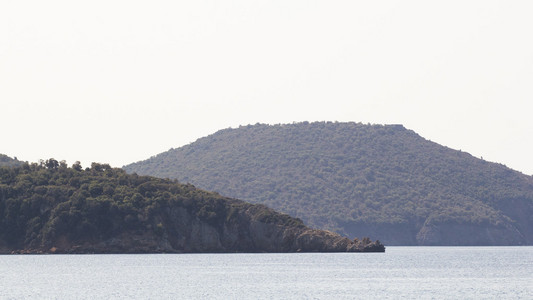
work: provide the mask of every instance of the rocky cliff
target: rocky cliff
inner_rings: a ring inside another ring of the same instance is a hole
[[[232,253],[281,252],[384,252],[385,248],[379,241],[373,242],[366,240],[352,240],[329,231],[311,229],[305,226],[286,226],[263,222],[256,219],[246,211],[236,216],[236,220],[224,223],[221,228],[215,225],[204,222],[191,214],[185,208],[178,207],[169,209],[166,213],[160,217],[167,220],[162,227],[167,228],[160,233],[126,231],[106,238],[102,240],[88,239],[72,239],[65,235],[59,236],[40,247],[24,247],[20,249],[5,247],[0,248],[0,253]]]

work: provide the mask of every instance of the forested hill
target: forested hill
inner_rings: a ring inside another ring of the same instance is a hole
[[[16,158],[14,158],[14,159],[6,155],[2,154],[0,154],[0,167],[5,166],[20,166],[25,162],[20,161]]]
[[[63,162],[50,159],[39,164],[24,164],[20,167],[0,167],[0,253],[143,253],[166,252],[307,252],[384,252],[384,247],[378,242],[372,242],[367,238],[352,240],[327,231],[311,229],[303,225],[301,220],[274,211],[263,205],[254,205],[201,190],[191,185],[180,184],[176,181],[126,174],[124,170],[113,168],[106,164],[93,163],[90,168],[83,169],[79,163],[69,167]]]
[[[305,122],[291,125],[252,125],[223,130],[178,149],[172,149],[146,160],[123,167],[128,172],[170,178],[192,183],[202,188],[255,203],[261,203],[300,218],[311,226],[332,230],[350,236],[370,236],[391,245],[533,245],[533,178],[498,164],[478,159],[465,152],[457,151],[427,140],[400,125],[365,125],[358,123]]]

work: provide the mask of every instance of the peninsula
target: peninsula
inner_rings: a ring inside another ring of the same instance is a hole
[[[70,168],[63,162],[50,159],[39,163],[25,163],[17,167],[0,167],[0,253],[200,253],[245,252],[385,252],[385,247],[378,241],[372,242],[367,238],[352,240],[329,231],[312,229],[304,225],[301,220],[275,211],[264,205],[255,205],[202,190],[173,180],[127,174],[123,169],[113,168],[106,164],[93,163],[90,168],[83,169],[78,162]]]

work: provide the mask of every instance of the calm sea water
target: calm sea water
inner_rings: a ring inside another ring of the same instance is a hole
[[[0,256],[0,299],[339,299],[379,298],[392,299],[432,299],[533,299],[533,247],[387,247],[387,253],[283,254],[166,254],[144,255],[8,255]]]

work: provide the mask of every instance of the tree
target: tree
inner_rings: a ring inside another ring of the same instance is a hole
[[[52,158],[46,160],[45,165],[46,168],[51,169],[57,169],[59,166],[59,162],[56,160]]]
[[[80,171],[82,171],[82,167],[80,161],[76,161],[72,166],[72,170],[73,169],[79,172]]]

